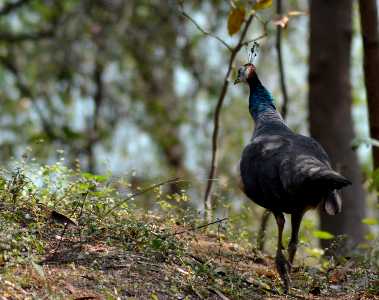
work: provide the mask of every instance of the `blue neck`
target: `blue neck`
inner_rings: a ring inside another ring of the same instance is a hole
[[[249,105],[249,109],[250,113],[256,121],[260,115],[265,112],[270,111],[276,111],[276,107],[275,107],[273,98],[269,91],[263,86],[256,74],[255,73],[251,79],[248,82],[250,88]]]

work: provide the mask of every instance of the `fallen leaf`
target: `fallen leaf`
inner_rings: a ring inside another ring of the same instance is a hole
[[[42,266],[41,266],[33,261],[31,261],[31,264],[34,269],[41,278],[45,278],[45,274],[43,270]]]
[[[335,284],[344,281],[346,278],[347,273],[354,263],[353,262],[349,262],[344,267],[333,270],[333,271],[329,278],[329,282]]]
[[[181,273],[186,275],[190,274],[189,273],[181,268],[177,267],[177,270]]]
[[[50,214],[50,217],[54,222],[62,224],[70,224],[76,226],[77,226],[77,223],[68,217],[54,210],[52,210]]]
[[[214,270],[215,273],[221,275],[221,276],[225,276],[226,274],[226,269],[224,267],[220,266],[218,267]]]
[[[212,287],[208,288],[211,292],[215,293],[220,299],[225,300],[229,300],[231,299],[226,296],[220,291],[214,288],[210,288]]]

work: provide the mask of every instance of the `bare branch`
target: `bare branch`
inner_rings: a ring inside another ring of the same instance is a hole
[[[264,29],[264,33],[257,37],[253,39],[248,40],[244,42],[243,42],[241,46],[247,46],[252,43],[255,42],[256,42],[268,36],[267,35],[266,29]]]
[[[134,193],[116,204],[107,211],[102,217],[103,218],[107,216],[116,209],[131,199],[135,197],[143,194],[152,190],[156,188],[164,185],[174,183],[183,182],[186,180],[182,180],[179,178],[173,178],[175,179],[170,179],[153,185],[147,188],[140,191]]]
[[[103,64],[98,61],[95,62],[95,67],[93,76],[93,80],[95,85],[95,91],[93,99],[94,101],[94,112],[92,122],[89,124],[87,129],[88,137],[86,148],[86,153],[88,160],[88,171],[93,174],[95,171],[96,160],[94,151],[94,147],[99,139],[99,126],[100,110],[104,101],[104,90],[105,88],[103,78],[103,74],[104,68]]]
[[[285,119],[286,119],[288,107],[289,98],[288,95],[286,83],[285,76],[284,66],[282,54],[282,49],[281,38],[282,28],[281,26],[277,26],[276,37],[276,48],[278,60],[278,64],[280,77],[280,84],[282,92],[283,98],[283,103],[281,109],[281,114],[284,120]],[[282,2],[281,0],[277,0],[276,12],[279,17],[282,13]]]
[[[55,35],[53,30],[45,30],[45,31],[26,33],[18,33],[4,32],[0,32],[0,41],[3,41],[11,43],[27,41],[32,41],[50,38]]]
[[[222,39],[216,35],[205,30],[190,16],[184,11],[183,5],[184,4],[180,3],[180,8],[181,6],[180,12],[183,16],[193,23],[199,31],[205,35],[209,36],[217,40],[231,52],[233,51],[233,48],[226,42]]]
[[[286,119],[288,108],[288,96],[285,77],[284,65],[282,56],[281,37],[282,26],[277,26],[276,37],[276,47],[278,62],[280,81],[281,89],[283,97],[283,103],[281,109],[281,114],[283,118]],[[258,233],[257,245],[258,249],[262,251],[264,247],[265,241],[265,233],[271,212],[268,210],[264,210],[266,211],[262,214],[260,226]],[[276,13],[279,17],[282,13],[282,0],[277,0]]]
[[[12,2],[8,3],[3,6],[0,10],[0,16],[3,16],[8,14],[12,12],[16,9],[30,2],[30,0],[18,0],[20,1]]]
[[[173,236],[178,235],[189,232],[201,229],[209,226],[215,224],[219,224],[223,222],[228,220],[230,218],[224,218],[222,219],[216,219],[216,220],[199,226],[190,228],[190,229],[185,230],[177,232],[174,233],[161,236],[161,238],[165,238],[169,236]]]
[[[205,215],[207,220],[211,219],[211,213],[212,205],[210,195],[213,183],[213,179],[216,169],[216,164],[218,145],[217,146],[221,110],[226,93],[228,88],[229,82],[228,78],[231,72],[234,61],[237,54],[243,45],[245,37],[247,33],[249,27],[255,15],[251,14],[247,20],[244,26],[237,44],[233,49],[230,56],[228,67],[227,71],[224,78],[224,82],[216,106],[214,116],[214,128],[212,138],[212,156],[211,165],[208,177],[207,186],[205,192],[204,200],[205,208]]]
[[[39,117],[41,121],[44,132],[52,139],[57,139],[57,136],[53,130],[49,123],[44,116],[41,110],[37,104],[34,97],[33,93],[31,89],[24,81],[21,76],[15,61],[10,55],[6,56],[8,57],[0,56],[0,62],[4,67],[6,69],[16,78],[16,85],[19,90],[22,97],[29,98]]]

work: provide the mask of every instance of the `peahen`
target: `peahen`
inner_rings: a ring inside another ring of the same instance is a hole
[[[307,210],[321,205],[325,212],[332,215],[340,212],[342,203],[336,191],[352,183],[332,169],[327,154],[319,143],[312,138],[297,134],[291,131],[283,121],[281,115],[277,112],[271,95],[259,80],[254,64],[248,63],[239,69],[237,78],[234,83],[244,82],[248,84],[250,89],[249,104],[249,111],[255,122],[255,129],[250,143],[244,148],[240,164],[240,172],[243,190],[247,197],[259,205],[269,210],[274,214],[278,228],[278,239],[275,263],[286,293],[290,285],[290,279],[289,274],[297,249],[299,229],[304,214]],[[282,235],[285,221],[283,213],[290,214],[292,228],[291,237],[288,247],[288,261],[283,253]]]

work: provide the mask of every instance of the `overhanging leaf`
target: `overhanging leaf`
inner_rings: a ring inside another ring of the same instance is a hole
[[[275,20],[273,20],[273,24],[277,26],[279,26],[283,28],[287,27],[288,21],[289,23],[289,19],[288,17],[284,15],[285,16],[281,16]]]
[[[326,240],[334,238],[334,235],[326,231],[323,231],[317,230],[313,232],[313,236],[320,239],[326,239]]]
[[[288,11],[288,16],[305,16],[309,14],[307,12],[299,11],[290,11],[289,13]]]
[[[246,12],[244,8],[245,7],[234,7],[230,12],[228,18],[228,23],[227,25],[229,34],[232,35],[236,33],[240,30],[241,26],[243,23],[245,19],[245,16]]]
[[[272,0],[257,0],[257,1],[253,8],[255,10],[260,10],[268,8],[272,6]]]
[[[325,252],[321,249],[317,248],[312,248],[306,247],[305,250],[305,252],[309,255],[313,257],[321,257],[324,253]]]
[[[370,225],[375,225],[379,224],[379,220],[374,218],[364,218],[362,221],[363,224]]]

